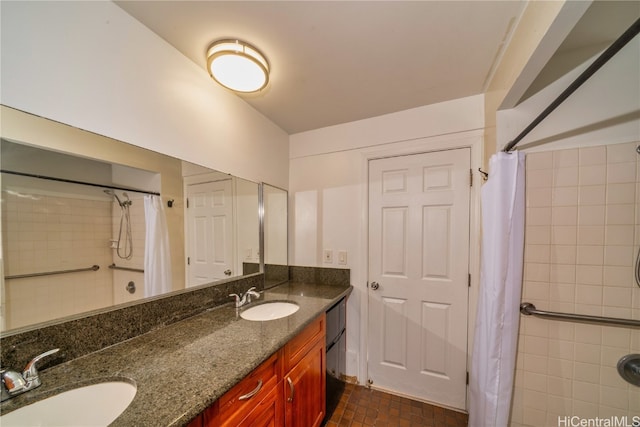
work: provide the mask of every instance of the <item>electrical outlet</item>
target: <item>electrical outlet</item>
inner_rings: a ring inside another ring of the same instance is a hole
[[[338,251],[338,264],[342,265],[346,265],[347,263],[347,251],[345,250],[342,250]]]
[[[323,252],[323,257],[324,263],[333,263],[333,251],[329,249],[325,249]]]

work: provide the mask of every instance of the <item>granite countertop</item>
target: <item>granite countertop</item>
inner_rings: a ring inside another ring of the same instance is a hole
[[[40,372],[43,386],[2,403],[2,412],[6,412],[63,391],[81,386],[112,380],[122,380],[134,383],[137,387],[135,398],[121,416],[113,422],[111,426],[184,426],[240,381],[272,354],[284,345],[314,319],[351,291],[352,286],[315,285],[296,283],[286,283],[265,291],[260,299],[240,310],[268,301],[294,301],[301,307],[297,312],[285,318],[262,322],[243,320],[232,304],[225,304],[198,315]]]

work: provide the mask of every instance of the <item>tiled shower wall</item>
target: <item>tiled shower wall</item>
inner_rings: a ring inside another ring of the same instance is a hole
[[[2,210],[3,244],[5,261],[4,276],[72,269],[87,268],[95,264],[100,266],[99,271],[94,271],[27,278],[5,280],[5,327],[10,329],[111,305],[113,301],[111,270],[107,268],[112,261],[112,254],[108,243],[111,236],[111,202],[67,197],[3,191]]]
[[[143,196],[133,195],[130,216],[134,250],[131,260],[118,259],[115,250],[110,248],[111,239],[118,239],[121,211],[118,204],[109,200],[90,200],[81,196],[40,194],[35,190],[24,191],[3,191],[2,204],[3,248],[5,257],[4,276],[83,268],[87,268],[95,264],[101,268],[95,271],[5,280],[4,311],[6,329],[12,329],[134,300],[144,296],[144,273],[108,269],[111,263],[124,267],[143,269],[146,231]],[[128,293],[125,289],[130,280],[138,286],[135,294]]]
[[[634,264],[640,241],[640,155],[636,153],[637,143],[579,148],[527,154],[526,160],[526,216],[523,300],[535,304],[538,309],[571,313],[640,319],[640,289],[634,282]],[[630,424],[633,416],[640,416],[640,389],[623,381],[616,371],[616,364],[621,357],[630,353],[640,353],[640,330],[549,320],[522,316],[520,328],[515,386],[511,418],[511,426],[560,426],[565,416],[589,419],[627,416]]]

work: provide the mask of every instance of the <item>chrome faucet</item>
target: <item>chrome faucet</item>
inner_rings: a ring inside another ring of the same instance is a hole
[[[230,297],[234,297],[235,303],[235,307],[238,308],[242,307],[242,306],[251,302],[251,296],[258,298],[261,296],[255,289],[257,288],[252,287],[243,294],[242,293],[239,295],[234,293],[229,295]]]
[[[0,392],[1,396],[0,401],[4,401],[30,390],[34,389],[41,385],[41,381],[39,375],[36,364],[43,358],[58,352],[60,349],[53,349],[35,357],[29,362],[27,364],[22,374],[13,370],[7,369],[0,370],[1,384],[1,391]]]

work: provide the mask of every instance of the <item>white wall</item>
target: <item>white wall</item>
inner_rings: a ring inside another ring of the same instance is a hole
[[[112,2],[15,2],[3,1],[1,5],[1,43],[2,53],[0,102],[5,105],[54,120],[255,181],[264,181],[283,188],[288,187],[288,138],[287,134],[239,98],[217,85],[203,69],[188,59]]]
[[[561,148],[579,147],[621,143],[640,140],[640,49],[640,39],[636,37],[552,113],[517,146],[525,148],[526,144],[544,142],[544,145],[528,148],[529,151],[549,150]],[[520,132],[560,94],[585,69],[590,65],[598,54],[512,109],[497,112],[498,150]]]
[[[347,375],[357,375],[361,384],[366,381],[364,338],[361,330],[367,314],[361,309],[366,297],[367,267],[366,225],[367,217],[367,157],[422,152],[452,144],[464,145],[473,138],[480,147],[483,122],[483,96],[479,95],[368,119],[292,135],[290,139],[289,230],[289,261],[291,265],[312,266],[351,269],[351,280],[354,290],[348,302]],[[333,250],[333,263],[323,262],[322,255],[324,249]],[[347,265],[338,265],[338,251],[347,250]],[[475,171],[481,162],[481,152],[477,156]]]

